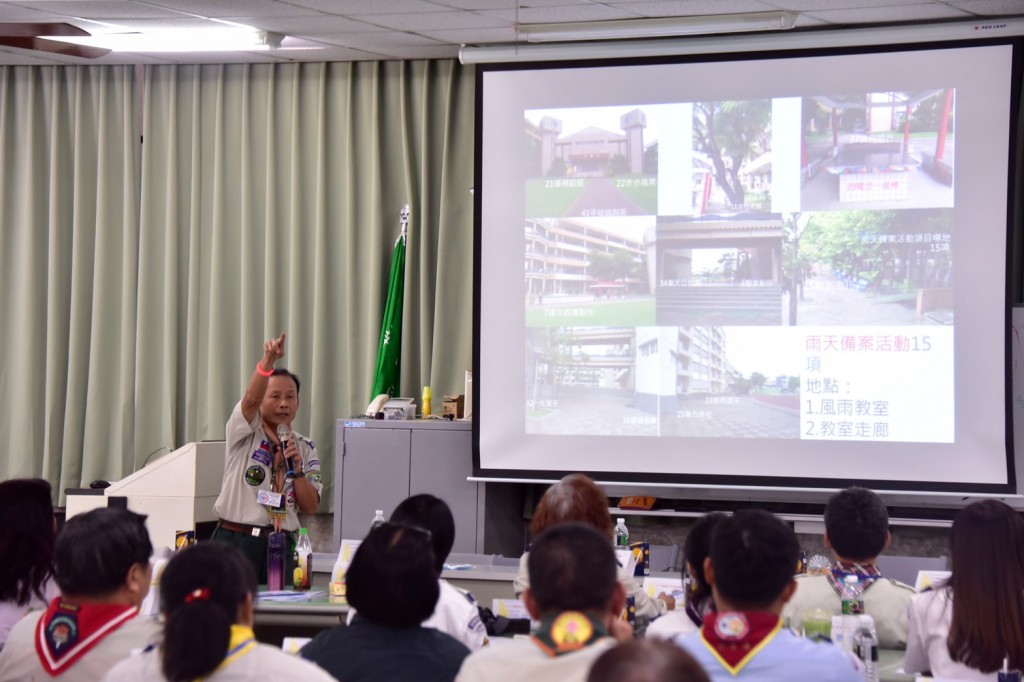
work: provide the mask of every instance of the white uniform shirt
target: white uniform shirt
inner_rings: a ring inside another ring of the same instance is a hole
[[[679,635],[686,635],[698,630],[699,626],[690,618],[685,609],[676,609],[653,621],[644,632],[644,637],[656,639],[671,639]]]
[[[634,597],[635,614],[637,618],[649,620],[667,612],[667,605],[663,600],[650,597],[643,589],[633,576],[626,574],[622,567],[618,567],[618,577],[627,597]],[[522,592],[529,587],[528,562],[529,553],[525,551],[520,560],[518,574],[513,583],[514,592],[517,599],[521,598]]]
[[[916,595],[911,602],[909,616],[909,630],[907,646],[903,667],[908,673],[931,671],[933,677],[938,678],[970,681],[981,680],[997,680],[997,673],[986,674],[951,660],[947,646],[947,642],[952,616],[952,592],[945,587]]]
[[[40,600],[33,591],[27,604],[19,605],[12,601],[8,602],[0,602],[0,648],[5,643],[10,631],[15,624],[31,611],[38,610],[45,610],[52,599],[61,593],[52,577],[44,581],[43,588],[44,599]]]
[[[259,490],[272,490],[272,444],[264,432],[261,415],[258,409],[251,422],[246,422],[239,403],[234,407],[226,426],[225,462],[222,487],[214,508],[214,513],[225,521],[256,526],[265,526],[271,523],[267,507],[258,503],[256,499]],[[292,432],[302,459],[307,481],[321,494],[323,488],[320,475],[320,464],[314,443],[297,432]],[[284,489],[287,515],[281,527],[286,530],[295,532],[300,526],[293,479],[287,478]]]
[[[432,628],[451,636],[472,651],[480,649],[488,643],[486,628],[480,618],[476,601],[470,593],[453,586],[443,579],[439,579],[440,593],[435,609],[428,620],[422,623],[422,627]],[[351,624],[356,614],[356,610],[349,608],[346,623]]]
[[[900,582],[882,577],[876,580],[863,592],[864,612],[873,617],[881,648],[905,648],[907,641],[907,614],[910,602],[914,594],[913,588]],[[798,575],[796,579],[797,589],[792,599],[784,606],[783,619],[788,618],[791,627],[799,633],[802,625],[803,610],[819,608],[836,615],[841,613],[841,600],[824,575]]]
[[[16,682],[58,680],[62,682],[96,682],[113,666],[133,653],[147,647],[159,636],[160,627],[154,619],[139,615],[129,620],[108,635],[54,679],[41,665],[35,646],[35,635],[38,623],[45,611],[38,611],[29,614],[14,626],[0,655],[0,682]]]
[[[298,656],[288,654],[273,646],[258,643],[253,650],[241,656],[204,678],[204,682],[229,682],[255,680],[300,680],[304,682],[334,682],[334,678],[318,666]],[[161,668],[161,663],[158,650],[154,649],[143,653],[132,656],[118,664],[102,678],[104,682],[137,682],[141,680],[165,681]]]
[[[454,682],[493,682],[498,679],[504,682],[585,682],[594,660],[616,643],[611,637],[597,641],[583,649],[556,657],[551,657],[529,638],[517,637],[509,641],[495,642],[490,646],[471,654],[464,662]]]
[[[470,593],[450,585],[447,581],[440,579],[440,592],[437,604],[431,616],[422,626],[434,628],[451,636],[463,644],[473,652],[488,644],[486,628],[480,618],[476,601]]]

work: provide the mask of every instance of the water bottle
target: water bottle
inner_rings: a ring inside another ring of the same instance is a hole
[[[312,562],[312,548],[307,528],[299,528],[299,538],[296,544],[295,553],[295,568],[293,572],[293,590],[309,590],[311,586]]]
[[[422,393],[422,417],[425,418],[430,417],[432,413],[431,406],[431,400],[432,396],[430,386],[424,386]]]
[[[845,575],[843,583],[843,589],[841,598],[842,610],[842,615],[859,615],[864,613],[864,603],[858,575]]]
[[[869,615],[859,615],[859,626],[854,639],[856,652],[864,667],[865,677],[865,682],[879,682],[878,651],[878,638],[875,631],[873,618]]]
[[[1004,658],[1002,670],[997,672],[997,682],[1021,682],[1021,674],[1019,670],[1011,669],[1009,667],[1009,658]]]
[[[617,518],[617,522],[614,531],[615,546],[629,548],[629,533],[625,523],[625,518]]]
[[[383,510],[375,510],[375,515],[372,520],[370,526],[370,532],[381,526],[386,522]]]
[[[283,532],[277,531],[269,534],[268,539],[267,564],[268,590],[273,591],[280,591],[285,589],[285,576],[287,541],[287,535]]]

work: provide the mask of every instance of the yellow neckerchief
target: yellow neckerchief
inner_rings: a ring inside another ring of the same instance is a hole
[[[218,671],[226,667],[236,660],[254,650],[257,645],[254,633],[250,627],[239,625],[231,625],[231,631],[228,651],[226,657],[218,667]]]

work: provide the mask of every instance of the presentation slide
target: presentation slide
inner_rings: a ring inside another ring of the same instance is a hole
[[[586,471],[605,481],[827,487],[857,480],[893,490],[1008,491],[1006,378],[1008,182],[1014,46],[984,45],[737,60],[484,68],[479,76],[478,261],[477,453],[480,476],[551,478],[559,472]]]

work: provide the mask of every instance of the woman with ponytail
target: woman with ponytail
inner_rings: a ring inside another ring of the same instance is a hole
[[[254,570],[241,551],[232,546],[214,540],[188,548],[173,557],[164,570],[160,582],[160,595],[165,621],[163,642],[160,646],[128,659],[113,668],[104,679],[108,682],[146,680],[188,681],[202,679],[212,682],[259,679],[301,679],[305,682],[328,682],[334,679],[318,667],[274,647],[257,643],[253,633],[253,601],[257,586]]]

